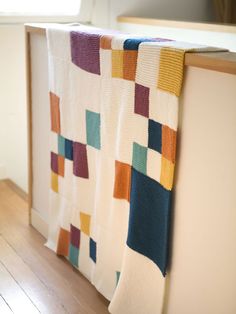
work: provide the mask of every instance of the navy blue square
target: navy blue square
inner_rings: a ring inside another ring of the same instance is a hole
[[[150,119],[149,118],[148,135],[148,147],[160,153],[162,152],[162,124],[161,124]]]
[[[90,240],[90,257],[94,262],[95,264],[96,262],[96,243],[91,237]]]
[[[123,46],[124,48],[124,50],[138,50],[139,45],[143,42],[147,42],[154,41],[154,39],[150,38],[144,38],[140,37],[142,38],[134,38],[126,39]]]
[[[66,139],[65,140],[65,158],[71,160],[73,160],[73,141]]]
[[[165,189],[156,181],[139,172],[132,168],[131,192],[129,226],[127,244],[130,248],[138,252],[151,259],[159,268],[165,277],[168,257],[169,239],[170,213],[171,197],[171,192]]]

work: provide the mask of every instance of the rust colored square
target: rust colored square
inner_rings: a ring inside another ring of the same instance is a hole
[[[70,232],[62,228],[60,228],[58,240],[56,253],[58,254],[56,255],[68,256],[69,254],[70,235]]]
[[[176,153],[176,146],[177,132],[165,125],[162,125],[162,156],[164,157],[173,163],[175,163]]]
[[[136,50],[124,50],[123,61],[123,78],[127,80],[135,81],[136,72],[137,60],[138,51]]]
[[[60,100],[58,96],[51,92],[50,93],[50,105],[51,123],[51,130],[57,133],[58,134],[60,134],[60,111],[59,104]]]
[[[62,176],[63,178],[64,176],[64,166],[65,160],[63,156],[59,155],[58,156],[58,175]]]
[[[131,175],[131,166],[128,164],[117,161],[115,161],[115,179],[113,195],[114,198],[122,199],[126,199],[129,203],[130,199],[130,195]]]
[[[111,44],[113,36],[106,35],[102,35],[104,36],[101,36],[100,41],[100,48],[108,50],[112,49],[111,48]]]

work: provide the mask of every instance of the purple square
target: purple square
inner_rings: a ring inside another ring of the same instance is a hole
[[[84,178],[88,178],[88,170],[87,151],[86,146],[87,145],[76,142],[74,142],[73,145],[73,171],[74,175],[80,177]]]
[[[70,33],[71,49],[71,54],[72,62],[79,67],[84,70],[88,72],[100,75],[100,55],[99,51],[100,47],[100,39],[101,35],[97,34],[92,34],[80,32],[74,32],[74,31]]]
[[[71,224],[70,227],[70,242],[74,247],[79,248],[80,246],[80,230]]]
[[[149,116],[149,88],[138,84],[136,82],[135,87],[135,107],[134,112],[148,118]]]
[[[58,158],[57,154],[56,154],[53,152],[51,152],[51,170],[55,173],[57,174],[58,172]]]

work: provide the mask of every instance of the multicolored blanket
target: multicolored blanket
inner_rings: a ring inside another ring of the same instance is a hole
[[[66,258],[87,277],[106,298],[111,301],[109,312],[116,314],[161,314],[168,261],[169,234],[171,211],[171,200],[176,154],[176,143],[178,120],[178,108],[183,78],[184,56],[186,50],[206,50],[204,47],[162,39],[132,36],[83,26],[71,27],[67,26],[47,29],[49,61],[51,120],[51,181],[49,234],[47,246]]]

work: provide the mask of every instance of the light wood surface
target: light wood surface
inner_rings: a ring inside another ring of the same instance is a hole
[[[1,181],[5,182],[9,187],[9,188],[16,192],[16,194],[17,194],[23,199],[26,201],[28,201],[28,194],[24,191],[17,185],[11,180],[9,179],[5,179]]]
[[[26,85],[27,91],[26,95],[27,105],[27,122],[28,128],[27,126],[28,146],[28,221],[30,225],[31,223],[31,211],[33,200],[33,177],[32,164],[33,160],[32,147],[32,94],[31,81],[32,83],[31,76],[31,59],[30,38],[30,32],[25,27],[25,41],[26,45],[25,49],[26,53],[26,57],[25,61],[26,67]]]
[[[0,295],[0,313],[9,314],[9,313],[12,314],[12,312],[9,306],[6,301],[3,297],[4,296]]]
[[[117,18],[117,22],[122,23],[128,23],[145,25],[149,25],[167,27],[179,28],[190,29],[207,31],[220,32],[232,33],[236,34],[236,25],[228,24],[218,24],[210,23],[196,22],[180,21],[170,20],[158,19],[148,18],[136,17],[124,16],[120,16]]]
[[[76,270],[64,259],[58,257],[51,251],[44,246],[45,240],[37,231],[28,225],[27,218],[27,202],[23,199],[4,181],[0,181],[0,285],[0,313],[5,313],[3,309],[9,312],[10,308],[15,313],[59,313],[102,314],[108,313],[107,307],[109,302],[98,293],[94,287]]]
[[[216,52],[212,53],[208,52],[210,53],[186,53],[185,56],[185,64],[186,66],[190,66],[207,69],[219,72],[222,72],[232,74],[236,74],[236,53],[226,52]]]
[[[236,74],[236,53],[230,52],[226,52],[222,53],[218,52],[206,52],[202,53],[186,53],[185,58],[185,65],[203,68],[216,71],[221,72],[232,74]],[[194,29],[193,25],[199,25],[195,29],[218,31],[221,29],[221,31],[230,32],[236,32],[236,26],[221,25],[211,24],[193,23],[183,22],[169,21],[150,19],[139,18],[125,17],[118,17],[118,22],[143,24],[164,26],[173,27],[191,28]],[[26,33],[31,34],[39,34],[45,36],[48,24],[26,24]],[[208,29],[204,29],[205,25],[207,25]]]
[[[47,24],[35,24],[29,25],[31,24],[26,24],[25,29],[27,33],[42,35],[46,35],[46,30]]]

